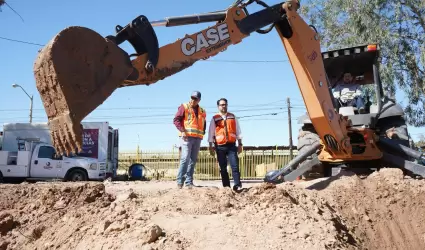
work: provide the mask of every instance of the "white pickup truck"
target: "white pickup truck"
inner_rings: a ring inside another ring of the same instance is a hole
[[[0,181],[11,178],[16,179],[25,179],[29,180],[34,179],[38,180],[57,179],[61,179],[70,181],[104,180],[106,172],[106,162],[99,162],[96,158],[81,157],[75,156],[68,157],[57,155],[55,149],[52,145],[42,142],[38,139],[32,139],[28,138],[24,139],[18,138],[19,151],[0,151]]]

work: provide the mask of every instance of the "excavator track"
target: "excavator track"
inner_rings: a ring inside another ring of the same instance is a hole
[[[47,115],[53,144],[60,154],[81,151],[82,145],[82,126],[80,122],[91,112],[105,101],[134,70],[127,54],[114,43],[88,28],[73,26],[61,31],[41,50],[34,64],[34,74],[37,88],[39,92]]]

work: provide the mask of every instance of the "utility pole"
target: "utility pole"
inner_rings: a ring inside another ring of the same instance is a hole
[[[292,133],[291,116],[291,110],[290,99],[291,98],[287,97],[288,116],[289,135],[289,139],[290,155],[291,160],[293,157],[293,148],[292,150],[293,145],[292,138]]]
[[[30,112],[29,116],[30,120],[30,123],[32,123],[33,111],[33,95],[30,96],[25,90],[23,87],[17,84],[12,84],[13,89],[18,87],[22,89],[25,94],[29,97],[30,101]]]
[[[30,113],[29,115],[30,119],[30,123],[32,123],[33,113],[33,95],[31,95],[30,98]]]

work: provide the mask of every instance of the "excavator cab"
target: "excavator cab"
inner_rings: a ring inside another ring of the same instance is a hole
[[[337,50],[329,51],[322,53],[325,70],[328,78],[330,87],[332,88],[331,95],[332,97],[340,95],[342,91],[341,88],[336,89],[339,84],[352,85],[350,84],[357,86],[362,93],[359,97],[364,105],[364,113],[377,113],[379,109],[378,103],[372,105],[371,101],[376,100],[380,100],[382,97],[382,86],[379,77],[378,67],[379,49],[377,44],[369,45],[359,46]],[[359,108],[354,105],[344,105],[343,101],[339,98],[334,98],[334,105],[338,112],[343,115],[349,115],[360,114]],[[351,75],[352,81],[350,82],[344,82],[344,75],[346,74]],[[371,94],[375,94],[375,96],[370,96]]]
[[[362,162],[370,157],[372,158],[379,154],[373,150],[377,146],[368,142],[368,138],[373,137],[388,139],[396,143],[408,147],[410,146],[408,133],[403,108],[393,100],[384,94],[379,74],[379,44],[369,44],[327,51],[321,53],[328,82],[329,92],[336,112],[348,120],[348,134],[352,148],[352,154],[351,161],[336,161],[329,155],[321,151],[321,163],[313,167],[311,171],[305,173],[304,177],[308,178],[312,178],[324,176],[329,176],[332,166],[343,164],[362,168],[365,164]],[[300,153],[303,153],[312,147],[315,142],[319,142],[320,138],[307,113],[298,119],[298,123],[302,125],[299,134],[297,147]],[[339,98],[341,92],[334,94],[337,91],[342,91],[336,87],[341,83],[347,86],[354,84],[358,86],[362,92],[361,97],[363,101],[365,112],[359,112],[359,110],[355,105],[349,106],[344,106]],[[344,73],[350,72],[352,76],[352,82],[344,82]]]
[[[380,136],[395,137],[391,139],[399,139],[404,145],[409,146],[409,141],[403,108],[396,101],[385,95],[383,89],[379,73],[379,44],[370,44],[323,52],[322,56],[326,73],[328,78],[331,92],[331,96],[334,100],[334,106],[338,113],[348,118],[351,122],[351,126],[356,127],[364,127],[376,130]],[[361,115],[357,107],[349,106],[348,107],[340,105],[340,100],[334,97],[332,90],[340,83],[343,82],[343,76],[344,72],[350,72],[353,77],[353,84],[357,84],[360,88],[362,93],[361,97],[366,111]]]
[[[396,137],[403,142],[404,145],[408,145],[409,138],[408,137],[407,128],[403,109],[396,101],[385,95],[383,89],[379,74],[379,44],[363,45],[322,52],[322,57],[328,81],[328,86],[335,110],[349,120],[352,127],[361,127],[373,129],[381,136],[385,136],[391,131],[393,134],[388,137]],[[337,91],[341,91],[341,89],[337,89],[338,84],[344,83],[344,72],[350,72],[353,78],[352,83],[358,85],[362,93],[361,96],[364,106],[366,112],[360,113],[358,108],[354,105],[343,105],[340,99],[334,96],[339,96],[340,92],[333,95]],[[298,118],[298,123],[306,125],[312,124],[307,114]]]

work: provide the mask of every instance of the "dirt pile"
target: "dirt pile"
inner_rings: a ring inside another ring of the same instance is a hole
[[[43,248],[49,245],[49,240],[57,241],[59,243],[63,243],[74,232],[71,232],[74,227],[79,225],[72,225],[72,221],[66,222],[67,216],[71,216],[85,220],[92,214],[108,207],[114,199],[111,195],[105,193],[103,184],[93,184],[65,185],[59,184],[44,184],[30,185],[26,184],[16,185],[2,185],[2,190],[0,193],[0,231],[0,242],[2,242],[0,249],[19,249],[37,247]],[[69,233],[67,229],[71,229]],[[43,240],[47,237],[47,241]]]
[[[238,194],[226,189],[209,186],[183,190],[152,188],[147,185],[161,185],[160,182],[146,184],[121,182],[101,184],[86,184],[78,183],[3,185],[0,194],[0,249],[218,249],[417,249],[425,249],[425,227],[423,216],[425,212],[425,192],[424,181],[403,178],[401,171],[385,170],[363,179],[353,176],[343,176],[330,182],[302,183],[286,183],[279,185],[258,184]]]

